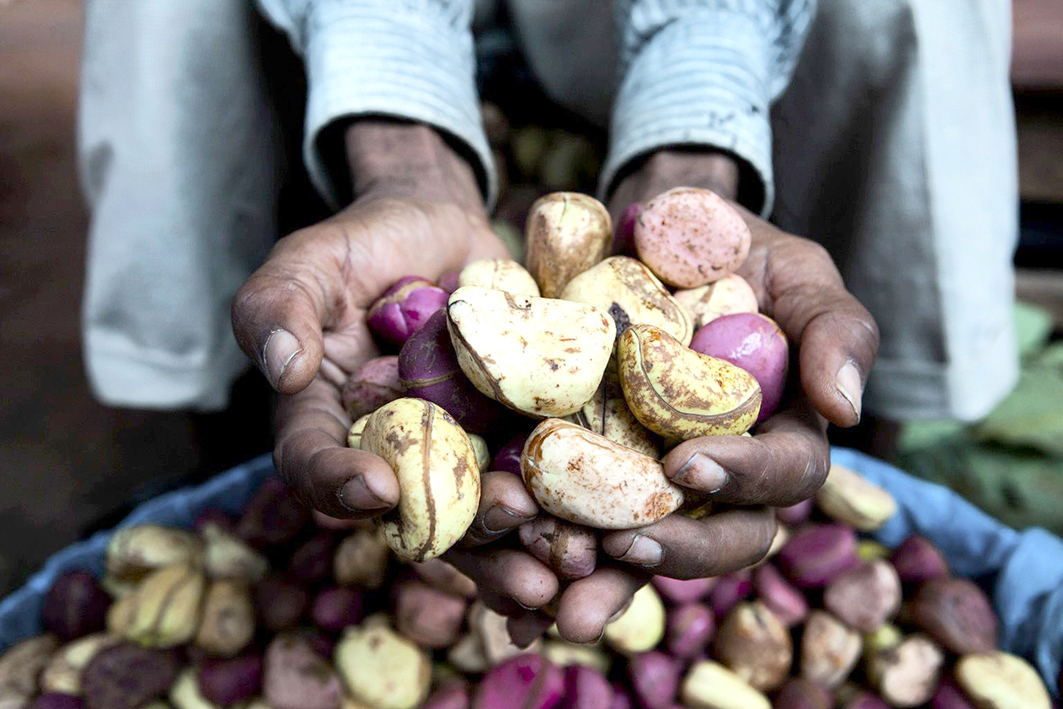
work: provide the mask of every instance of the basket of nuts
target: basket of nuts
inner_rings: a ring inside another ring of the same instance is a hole
[[[398,352],[372,360],[352,375],[342,395],[351,424],[346,444],[384,458],[399,480],[400,503],[378,519],[342,531],[320,525],[262,457],[199,486],[165,495],[137,509],[120,527],[59,552],[26,586],[0,604],[0,709],[164,709],[415,709],[587,708],[806,709],[901,707],[1049,709],[1063,649],[1063,542],[1040,530],[1017,532],[999,524],[953,494],[851,450],[833,450],[831,471],[815,498],[777,511],[778,533],[765,559],[722,577],[687,580],[652,577],[595,643],[573,644],[552,631],[523,648],[510,639],[506,618],[480,602],[475,582],[447,563],[445,553],[464,538],[478,510],[483,475],[517,475],[541,512],[511,539],[568,579],[586,577],[599,562],[598,537],[609,530],[637,529],[671,515],[713,515],[712,504],[667,479],[661,454],[683,440],[714,435],[745,435],[778,407],[787,380],[789,349],[780,327],[758,311],[754,291],[733,272],[748,253],[750,237],[739,216],[711,192],[680,188],[627,215],[615,237],[606,209],[584,194],[551,194],[533,205],[527,226],[527,269],[514,261],[480,260],[436,284],[411,276],[396,283],[368,310],[368,326]],[[687,242],[674,238],[674,219],[704,212],[715,214],[708,238]],[[638,257],[606,255],[629,240]]]

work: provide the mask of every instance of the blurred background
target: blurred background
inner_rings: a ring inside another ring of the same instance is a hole
[[[83,283],[86,219],[77,178],[74,148],[82,7],[77,0],[0,0],[0,364],[0,596],[18,585],[50,553],[94,530],[112,525],[134,504],[175,486],[201,479],[269,449],[269,395],[258,375],[250,374],[236,384],[231,410],[209,416],[106,408],[93,399],[84,375],[79,339],[79,308]],[[905,424],[897,444],[885,453],[909,471],[952,486],[996,516],[1015,526],[1038,524],[1063,532],[1063,149],[1063,4],[1058,0],[1014,0],[1013,82],[1018,116],[1023,239],[1016,257],[1019,303],[1015,315],[1023,350],[1023,375],[1017,390],[984,421],[965,427],[948,421]],[[521,115],[522,124],[509,126],[498,112],[488,112],[495,146],[510,183],[498,213],[498,228],[512,237],[528,204],[542,191],[572,189],[593,190],[600,144],[575,124],[547,116]]]

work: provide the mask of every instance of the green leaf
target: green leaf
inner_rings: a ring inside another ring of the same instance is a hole
[[[1018,446],[1029,446],[1051,454],[1063,456],[1063,372],[1044,367],[1026,367],[1022,372],[1017,387],[975,430],[977,435],[986,440]]]
[[[1025,357],[1038,353],[1047,344],[1053,328],[1053,320],[1051,314],[1042,308],[1016,300],[1013,315],[1020,356]]]

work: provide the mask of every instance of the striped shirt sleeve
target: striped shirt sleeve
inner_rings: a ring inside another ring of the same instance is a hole
[[[488,203],[493,204],[497,191],[497,177],[482,124],[475,81],[475,62],[472,32],[473,0],[258,0],[259,7],[268,20],[287,34],[295,50],[302,55],[306,67],[308,93],[303,152],[309,174],[319,192],[336,207],[339,197],[318,152],[317,137],[326,126],[340,118],[373,115],[391,116],[429,124],[466,144],[478,163],[473,165]]]
[[[617,176],[631,160],[667,146],[694,145],[711,146],[732,152],[749,165],[762,182],[763,204],[746,206],[766,216],[771,211],[774,195],[769,105],[782,94],[787,86],[814,12],[814,0],[614,0],[620,39],[620,83],[613,111],[609,153],[601,177],[601,191],[608,195]]]

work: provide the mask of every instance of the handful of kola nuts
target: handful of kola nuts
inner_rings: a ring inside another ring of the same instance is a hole
[[[418,562],[440,555],[461,538],[473,520],[479,500],[479,473],[491,468],[520,474],[545,515],[536,522],[575,551],[560,567],[572,577],[593,571],[593,531],[643,527],[675,512],[699,508],[702,502],[667,479],[660,458],[662,451],[684,440],[709,435],[741,435],[775,411],[787,377],[788,349],[785,335],[771,319],[759,314],[756,293],[736,272],[749,253],[751,234],[742,217],[713,191],[680,187],[626,212],[616,235],[606,208],[588,195],[555,192],[540,199],[531,207],[526,226],[526,268],[512,260],[479,260],[434,284],[413,276],[401,279],[370,308],[367,322],[381,340],[402,346],[398,354],[371,360],[350,378],[343,399],[353,421],[348,444],[381,456],[395,469],[400,485],[400,505],[381,519],[387,541],[400,558]],[[525,534],[531,551],[541,558],[550,554],[534,531]],[[610,253],[633,251],[638,258]]]

